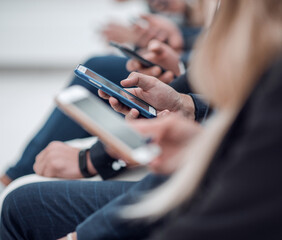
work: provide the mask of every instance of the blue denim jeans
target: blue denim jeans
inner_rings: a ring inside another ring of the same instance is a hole
[[[28,239],[52,240],[60,238],[71,232],[76,231],[78,236],[78,240],[125,239],[144,239],[156,225],[148,222],[140,223],[137,221],[134,225],[132,220],[126,220],[120,217],[120,210],[123,206],[138,201],[141,194],[160,185],[167,180],[166,176],[149,175],[139,182],[107,181],[100,181],[96,182],[88,181],[63,181],[47,182],[28,184],[17,189],[10,193],[6,198],[3,204],[0,226],[0,235],[2,240],[19,240]]]
[[[76,227],[90,215],[94,213],[116,197],[126,192],[135,182],[122,182],[100,181],[96,182],[86,181],[59,181],[57,182],[48,182],[28,184],[17,189],[7,196],[2,210],[0,234],[1,240],[46,239],[50,239],[54,240],[64,236],[68,233],[75,231]],[[20,221],[14,223],[15,217]],[[22,230],[18,231],[20,227]]]
[[[88,133],[76,123],[65,115],[58,109],[56,107],[42,127],[26,146],[20,158],[15,165],[7,170],[6,173],[12,180],[28,174],[34,173],[33,166],[36,155],[42,151],[51,141],[67,141],[72,139],[89,137]],[[126,78],[129,74],[125,67],[127,59],[116,56],[102,56],[100,57],[94,57],[85,62],[83,65],[93,70],[112,81],[118,84],[122,80]],[[93,94],[97,95],[98,90],[94,87],[75,76],[69,85],[82,85],[92,92]]]

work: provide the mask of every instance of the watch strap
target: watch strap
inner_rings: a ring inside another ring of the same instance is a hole
[[[79,152],[79,168],[82,175],[86,178],[92,177],[92,174],[89,173],[87,166],[87,151],[88,153],[89,149],[84,149]]]

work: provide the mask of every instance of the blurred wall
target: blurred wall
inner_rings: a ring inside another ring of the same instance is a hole
[[[53,98],[72,78],[74,67],[89,57],[94,55],[103,54],[107,51],[104,41],[97,32],[102,29],[104,24],[111,20],[125,21],[143,11],[144,7],[141,0],[137,0],[119,4],[111,0],[0,0],[0,120],[0,174],[10,165],[18,159],[29,140],[40,128],[54,107]]]
[[[103,40],[97,32],[101,29],[106,22],[110,20],[116,20],[123,21],[144,11],[145,7],[140,0],[130,1],[127,3],[117,3],[112,0],[10,0],[0,0],[0,69],[7,68],[32,68],[36,67],[41,68],[66,68],[83,59],[90,55],[101,53],[105,51],[105,45]]]

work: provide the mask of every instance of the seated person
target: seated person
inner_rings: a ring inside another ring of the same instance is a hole
[[[28,144],[22,154],[16,165],[8,169],[4,175],[0,177],[0,181],[1,185],[6,186],[12,181],[22,176],[33,173],[33,165],[36,157],[51,141],[67,141],[72,139],[89,137],[89,134],[59,111],[55,109],[50,116],[44,125]],[[118,84],[123,79],[129,74],[125,67],[127,59],[114,56],[106,56],[104,57],[97,57],[89,59],[84,65],[95,71]],[[154,76],[158,76],[162,80],[166,82],[171,82],[172,80],[173,72],[169,71],[160,77],[160,68],[153,68],[150,73]],[[80,78],[75,77],[70,84],[71,85],[79,84],[89,89],[92,93],[97,94],[97,89],[79,79]],[[54,150],[66,150],[62,144],[57,145],[56,143],[51,145]],[[71,160],[76,163],[79,150],[74,148],[72,152],[77,152]],[[78,170],[73,176],[64,176],[67,178],[77,178],[82,176]],[[174,36],[177,35],[177,31],[174,25],[169,25],[171,28],[167,31],[174,31]],[[164,24],[155,20],[154,23],[154,27],[161,26],[164,28]],[[175,75],[179,75],[181,73],[176,69]],[[72,128],[72,132],[68,130]],[[178,88],[183,87],[179,85]],[[156,61],[160,61],[157,58]]]
[[[169,86],[155,78],[138,73],[131,73],[127,79],[122,81],[121,84],[135,84],[138,76],[143,77],[140,83],[144,82],[148,87],[150,82],[150,88],[146,89],[148,97],[141,96],[142,93],[131,92],[135,95],[143,99],[150,104],[154,103],[154,107],[159,111],[168,110],[175,112],[181,111],[186,117],[194,121],[195,119],[199,121],[205,116],[208,109],[204,103],[193,94],[189,95],[179,93]],[[78,154],[79,150],[58,142],[54,142],[48,146],[36,157],[36,161],[34,167],[35,172],[39,175],[47,177],[56,177],[72,179],[81,177],[81,169],[78,168]],[[87,155],[87,161],[88,173],[82,176],[87,177],[92,176],[98,173],[104,179],[110,179],[126,169],[123,167],[114,170],[112,166],[116,161],[116,159],[109,156],[105,151],[103,144],[99,141],[93,145]],[[119,109],[119,111],[126,114],[128,119],[133,114],[133,118],[137,118],[139,113],[135,108],[127,115],[127,108]],[[174,81],[174,84],[182,86],[184,78],[182,77]],[[115,99],[109,99],[114,109],[117,109]],[[108,99],[108,96],[100,92],[100,96]],[[194,105],[192,99],[194,99]],[[195,106],[197,106],[196,111]]]
[[[106,25],[102,32],[108,41],[113,41],[121,43],[129,43],[134,45],[138,48],[146,47],[150,40],[155,39],[165,42],[167,41],[168,36],[172,36],[170,40],[170,45],[177,50],[184,48],[186,50],[191,49],[196,36],[198,35],[205,21],[206,10],[208,3],[214,1],[203,0],[199,0],[191,2],[188,2],[184,0],[148,0],[147,2],[150,12],[158,14],[147,14],[140,17],[140,19],[134,19],[132,25],[128,26],[113,22]],[[161,17],[163,15],[176,23],[181,31],[184,41],[184,47],[183,44],[183,40],[176,35],[174,30],[167,32],[166,28],[172,23]],[[178,14],[183,21],[174,21],[174,14]],[[160,26],[158,21],[164,21],[164,25]],[[145,20],[146,24],[143,24]]]
[[[239,0],[237,1],[222,1],[219,12],[209,32],[203,35],[198,43],[190,70],[190,81],[197,90],[203,94],[217,111],[202,127],[192,120],[179,115],[172,115],[149,120],[135,120],[132,124],[142,132],[149,132],[153,134],[155,142],[161,146],[164,152],[150,164],[155,173],[168,174],[175,172],[167,181],[167,176],[151,175],[138,183],[103,181],[105,182],[67,181],[29,184],[14,191],[5,199],[0,230],[3,239],[77,239],[153,239],[235,239],[281,239],[282,233],[280,225],[282,218],[281,198],[282,192],[279,184],[281,180],[281,141],[282,133],[279,129],[282,121],[281,107],[282,73],[282,36],[281,3],[274,0],[249,1]],[[153,79],[140,74],[134,74],[123,84],[130,84],[137,81],[140,87],[138,91],[147,90],[148,79]],[[166,181],[163,185],[155,191],[144,196],[144,191],[155,187]],[[245,46],[252,46],[246,50]],[[65,237],[70,232],[74,232]]]

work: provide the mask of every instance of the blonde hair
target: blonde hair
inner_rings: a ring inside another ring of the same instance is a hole
[[[281,50],[282,42],[282,0],[222,0],[219,10],[210,29],[202,34],[196,46],[194,55],[190,67],[190,74],[191,82],[197,92],[203,94],[206,98],[217,111],[207,123],[203,132],[181,153],[177,157],[185,158],[185,162],[167,182],[153,191],[146,194],[142,200],[136,204],[128,206],[122,211],[122,216],[129,218],[159,218],[193,196],[208,168],[218,147],[240,109],[262,73]]]

